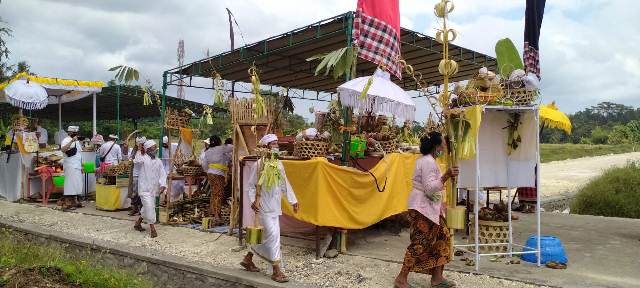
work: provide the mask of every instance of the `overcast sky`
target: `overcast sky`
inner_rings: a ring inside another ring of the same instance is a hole
[[[181,1],[175,0],[136,1],[124,0],[4,0],[0,5],[0,16],[13,30],[13,38],[8,40],[12,62],[26,60],[31,66],[32,71],[43,76],[89,80],[109,81],[114,75],[107,68],[124,63],[138,68],[142,73],[141,78],[153,80],[156,88],[160,87],[162,72],[177,65],[176,50],[178,39],[185,39],[185,64],[204,57],[207,50],[213,55],[229,50],[228,25],[225,8],[229,7],[236,17],[246,42],[250,43],[355,9],[356,0],[281,0],[264,1],[250,0],[216,1],[200,0]],[[611,101],[640,107],[640,58],[639,53],[640,1],[624,0],[549,0],[547,5],[542,26],[540,46],[544,102],[555,100],[564,112],[573,112],[603,101]],[[460,33],[455,44],[494,56],[494,43],[507,36],[522,50],[524,22],[524,0],[454,0],[457,8],[450,17],[452,26]],[[432,11],[435,0],[401,0],[401,26],[433,36],[438,25]],[[313,106],[321,109],[327,105],[304,101],[296,101],[298,113],[309,118],[308,107]],[[427,113],[426,102],[419,100],[417,120],[425,119]],[[196,97],[197,92],[187,91],[187,97]],[[241,37],[236,35],[236,46],[242,44]]]

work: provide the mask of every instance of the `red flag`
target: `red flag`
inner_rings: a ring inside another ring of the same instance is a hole
[[[358,56],[363,59],[367,60],[379,65],[383,65],[387,67],[387,71],[401,79],[402,74],[399,62],[400,58],[400,25],[399,0],[358,0],[357,7],[354,19],[352,35],[355,44],[358,48]]]

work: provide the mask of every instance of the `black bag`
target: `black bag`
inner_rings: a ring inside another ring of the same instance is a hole
[[[76,155],[77,151],[77,149],[74,145],[74,147],[69,149],[64,153],[69,157],[73,157],[72,156]]]
[[[106,158],[106,157],[110,152],[115,145],[116,145],[115,142],[114,142],[108,150],[105,155],[100,157],[100,162],[105,162]]]

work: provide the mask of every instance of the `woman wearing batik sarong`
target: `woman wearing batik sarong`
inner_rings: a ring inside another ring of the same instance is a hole
[[[444,148],[441,134],[437,132],[432,132],[421,139],[420,151],[424,155],[416,161],[413,179],[413,189],[409,197],[408,212],[411,223],[410,232],[410,244],[407,249],[402,268],[394,283],[395,287],[403,288],[408,287],[408,273],[412,272],[432,275],[431,280],[431,287],[438,288],[456,287],[455,282],[445,279],[443,275],[444,265],[451,261],[451,236],[445,220],[445,207],[442,201],[445,182],[450,178],[458,175],[458,167],[453,167],[442,175],[435,159],[443,154]]]
[[[209,148],[205,151],[201,160],[203,170],[207,172],[208,181],[211,189],[210,206],[209,213],[211,217],[213,217],[216,225],[223,225],[221,217],[221,209],[224,202],[224,191],[226,184],[226,177],[231,159],[233,147],[229,145],[222,145],[220,137],[214,135],[209,138]]]

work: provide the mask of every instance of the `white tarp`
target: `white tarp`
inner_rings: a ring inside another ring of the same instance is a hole
[[[479,131],[479,146],[477,150],[480,158],[479,163],[480,182],[478,187],[508,187],[512,188],[523,187],[535,187],[535,169],[537,161],[537,124],[535,116],[536,110],[520,110],[522,123],[519,129],[522,140],[517,150],[508,156],[507,144],[508,128],[507,130],[509,115],[507,111],[487,110],[482,114],[482,119]],[[459,162],[460,173],[458,187],[475,189],[477,172],[476,167],[476,157]]]

